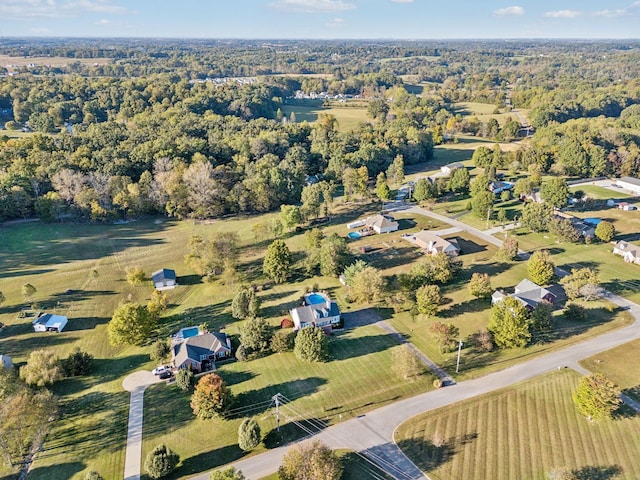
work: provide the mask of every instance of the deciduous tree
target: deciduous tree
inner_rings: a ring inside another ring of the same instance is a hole
[[[258,317],[260,310],[260,302],[258,297],[257,297],[253,288],[249,287],[238,292],[233,298],[231,307],[232,309],[232,316],[237,319],[245,319],[249,317]]]
[[[503,242],[502,246],[499,249],[496,256],[501,260],[506,261],[511,261],[516,259],[518,254],[519,246],[518,242],[515,238],[511,237],[507,237]]]
[[[418,310],[421,313],[428,316],[432,316],[436,314],[439,306],[442,300],[440,293],[440,288],[436,285],[424,285],[416,290],[416,302]]]
[[[595,232],[595,236],[599,239],[604,242],[608,242],[612,240],[615,235],[615,230],[614,226],[611,222],[605,221],[601,221],[596,227]]]
[[[64,373],[60,361],[53,351],[44,349],[33,351],[30,353],[26,364],[20,368],[20,377],[29,385],[33,385],[41,387],[46,385],[50,385],[62,378]]]
[[[485,299],[490,297],[493,292],[489,275],[486,273],[482,273],[476,272],[472,274],[472,275],[468,285],[469,291],[471,295],[477,298],[481,298]]]
[[[191,407],[194,414],[200,418],[205,419],[223,416],[228,409],[233,398],[231,393],[222,378],[214,373],[210,373],[201,377],[196,386],[191,398]]]
[[[157,325],[157,320],[152,317],[144,306],[131,302],[124,302],[117,307],[108,325],[107,329],[110,343],[113,345],[121,345],[125,344],[140,345],[146,340]]]
[[[533,282],[539,285],[548,285],[552,280],[554,276],[554,264],[548,251],[546,250],[538,250],[531,255],[527,263],[527,269],[529,277]]]
[[[458,343],[459,333],[459,328],[451,323],[436,322],[429,326],[429,330],[434,337],[442,353],[444,352],[454,351]]]
[[[599,373],[595,373],[581,378],[577,388],[573,393],[572,398],[579,412],[591,420],[597,420],[605,418],[610,418],[618,409],[621,403],[620,394],[620,390],[615,384]]]
[[[561,282],[569,299],[574,300],[583,296],[586,300],[595,300],[601,296],[600,281],[598,273],[594,270],[588,267],[586,268],[574,269],[570,274],[561,279]]]
[[[279,208],[281,209],[280,216],[280,220],[285,229],[291,230],[302,222],[302,216],[301,212],[300,207],[293,205],[283,205]]]
[[[263,318],[251,318],[242,325],[240,329],[240,341],[247,351],[249,353],[255,352],[264,353],[268,351],[270,347],[270,343],[273,332],[271,326]]]
[[[277,283],[282,283],[286,281],[290,274],[292,261],[291,253],[285,242],[281,240],[276,240],[268,246],[263,263],[263,273]]]
[[[237,470],[233,467],[229,467],[223,470],[218,470],[211,472],[209,480],[245,480],[245,477],[241,471]]]
[[[548,204],[556,208],[561,208],[567,205],[570,193],[568,185],[564,178],[553,178],[542,184],[540,191],[542,199]]]
[[[392,369],[398,376],[405,380],[415,379],[424,372],[424,366],[415,354],[407,344],[404,344],[395,349],[392,356]]]
[[[531,339],[528,317],[526,310],[519,301],[511,297],[506,297],[492,307],[488,329],[492,334],[495,342],[498,347],[505,348],[525,347]]]
[[[332,450],[318,440],[312,440],[307,442],[295,445],[288,450],[283,459],[278,471],[279,479],[284,480],[339,480],[342,476],[343,468],[340,460]]]
[[[351,287],[351,297],[358,302],[370,304],[377,304],[381,299],[385,282],[381,272],[374,267],[366,266],[353,276],[353,284]]]
[[[322,275],[327,276],[337,277],[351,261],[352,257],[345,239],[334,233],[322,239],[320,251],[320,270]]]
[[[125,268],[126,278],[127,282],[131,285],[136,286],[140,285],[146,280],[146,275],[144,271],[141,267],[137,266],[130,266]]]
[[[525,204],[522,211],[521,224],[534,232],[543,232],[548,230],[550,221],[553,216],[553,209],[549,204],[531,202]]]
[[[295,339],[294,353],[298,359],[309,362],[322,362],[326,360],[328,356],[328,340],[326,335],[322,329],[314,326],[299,329]]]

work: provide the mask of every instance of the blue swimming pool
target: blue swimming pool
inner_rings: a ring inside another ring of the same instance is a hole
[[[317,293],[311,293],[306,296],[305,299],[307,303],[307,304],[312,305],[323,303],[327,300],[321,295]]]
[[[348,235],[348,237],[355,240],[361,238],[361,234],[358,232],[349,232]]]
[[[182,335],[184,339],[199,335],[199,327],[188,327],[190,328],[186,328],[182,329]]]

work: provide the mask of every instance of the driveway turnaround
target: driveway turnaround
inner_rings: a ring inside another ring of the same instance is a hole
[[[524,381],[559,368],[572,367],[580,360],[636,339],[640,337],[640,306],[618,296],[609,294],[608,300],[628,310],[634,317],[634,323],[626,327],[565,348],[488,375],[429,392],[396,402],[323,430],[314,436],[333,449],[346,448],[359,452],[397,479],[404,480],[426,478],[394,443],[393,435],[396,428],[402,423],[419,414],[471,398]],[[284,446],[256,456],[234,463],[234,467],[243,472],[247,479],[256,480],[271,474],[277,470],[288,447]],[[208,480],[208,473],[193,478],[199,480]]]
[[[123,381],[123,388],[127,391],[131,392],[130,403],[124,474],[123,478],[126,480],[140,480],[141,476],[142,439],[143,419],[143,412],[144,392],[148,386],[161,382],[159,378],[148,371],[138,371],[126,377]]]

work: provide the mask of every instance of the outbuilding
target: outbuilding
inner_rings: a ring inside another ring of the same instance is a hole
[[[65,316],[46,313],[44,314],[40,314],[32,323],[35,332],[44,332],[51,331],[60,332],[64,329],[68,322],[67,316]]]
[[[161,290],[172,289],[177,286],[177,279],[175,271],[171,269],[162,269],[152,273],[152,279],[154,286],[157,290]]]

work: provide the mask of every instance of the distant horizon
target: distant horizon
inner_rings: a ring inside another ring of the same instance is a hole
[[[519,3],[514,0],[461,0],[443,5],[421,0],[243,0],[206,2],[195,0],[142,2],[137,0],[0,0],[0,37],[59,38],[153,38],[230,39],[352,40],[357,39],[426,40],[476,39],[637,39],[640,20],[640,0],[584,0],[578,4],[573,0],[543,0]]]

